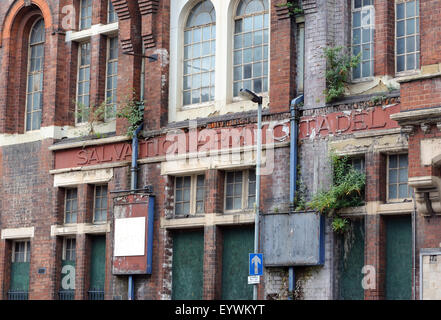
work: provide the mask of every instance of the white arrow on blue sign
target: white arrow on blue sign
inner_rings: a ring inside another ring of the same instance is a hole
[[[257,253],[250,253],[249,256],[249,275],[252,276],[259,276],[263,275],[263,254]]]

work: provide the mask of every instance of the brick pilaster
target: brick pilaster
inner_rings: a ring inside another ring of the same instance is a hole
[[[270,17],[271,15],[270,58],[270,77],[271,81],[270,88],[270,108],[271,112],[277,112],[288,111],[291,100],[296,95],[296,62],[295,23],[294,18],[290,15],[288,7],[280,6],[287,2],[283,0],[271,1]]]
[[[209,300],[220,299],[221,297],[222,255],[222,236],[217,226],[206,226],[204,229],[204,257],[203,266],[204,270],[203,283],[203,300]]]
[[[366,218],[365,253],[365,265],[372,265],[375,269],[375,289],[369,289],[365,290],[365,300],[380,300],[385,298],[385,286],[386,264],[385,227],[383,219],[380,215],[367,215]],[[370,274],[365,276],[372,275]]]
[[[90,276],[89,278],[90,258],[90,240],[86,234],[79,234],[76,238],[76,267],[75,290],[75,300],[87,300],[87,292],[89,288],[89,284]]]

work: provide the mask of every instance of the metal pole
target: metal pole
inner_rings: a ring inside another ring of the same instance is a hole
[[[261,168],[262,136],[262,101],[258,105],[258,117],[257,140],[257,148],[256,171],[256,197],[255,220],[255,227],[254,248],[254,253],[259,253],[259,226],[260,204],[260,174]],[[257,284],[254,284],[253,291],[253,300],[257,300]]]

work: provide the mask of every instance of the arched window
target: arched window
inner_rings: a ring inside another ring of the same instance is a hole
[[[234,36],[234,60],[233,81],[233,96],[238,96],[241,88],[249,89],[257,93],[268,92],[268,54],[269,32],[269,9],[267,0],[241,0],[238,5],[235,17]]]
[[[197,104],[214,100],[215,82],[215,55],[216,23],[215,10],[212,3],[208,0],[204,0],[195,5],[191,11],[187,20],[184,32],[184,57],[183,100],[183,105]]]
[[[32,28],[30,35],[28,57],[27,87],[26,104],[26,131],[38,130],[41,126],[43,98],[43,80],[44,58],[45,28],[43,19],[41,19],[36,22]]]

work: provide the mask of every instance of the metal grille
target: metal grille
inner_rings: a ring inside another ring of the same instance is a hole
[[[26,291],[9,291],[8,294],[8,300],[28,300],[28,292]]]
[[[74,290],[61,290],[63,291],[59,291],[58,294],[59,300],[74,300],[75,294]]]
[[[93,289],[89,291],[88,292],[88,300],[104,300],[104,290],[98,289]]]

